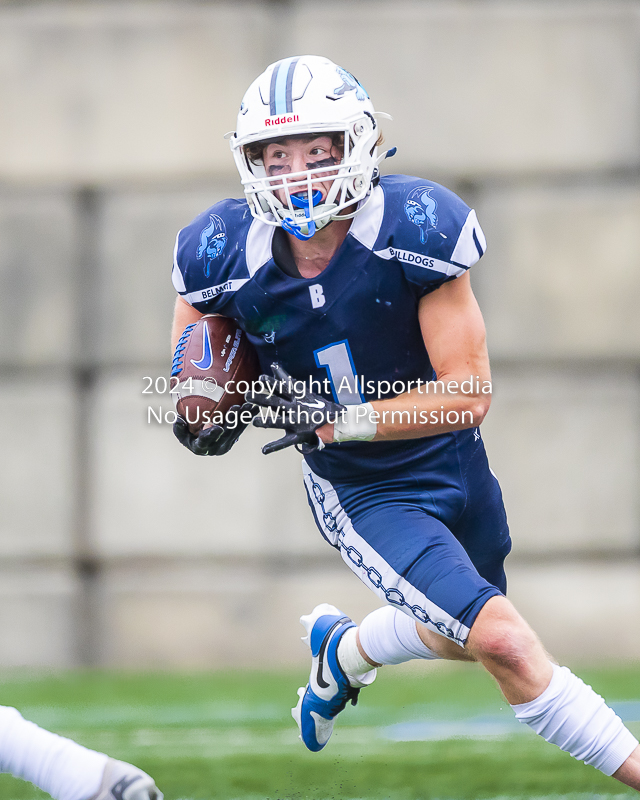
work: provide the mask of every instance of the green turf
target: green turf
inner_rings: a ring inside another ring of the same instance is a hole
[[[92,747],[137,764],[153,774],[168,800],[273,799],[342,798],[412,800],[435,798],[579,797],[584,800],[638,795],[526,732],[499,738],[462,738],[423,742],[394,742],[384,737],[386,726],[414,720],[459,720],[484,712],[512,716],[491,680],[480,669],[466,664],[443,669],[422,665],[417,669],[382,670],[377,682],[362,694],[362,703],[342,714],[331,742],[323,752],[312,755],[303,748],[289,714],[296,688],[305,681],[305,674],[221,673],[182,675],[165,674],[69,673],[51,675],[15,674],[1,676],[4,704],[18,707],[25,717]],[[628,668],[581,670],[580,675],[611,701],[640,699],[640,665]],[[27,784],[3,775],[0,779],[0,800],[40,800],[47,796]]]

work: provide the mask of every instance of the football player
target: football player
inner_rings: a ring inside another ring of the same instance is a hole
[[[56,800],[163,800],[163,795],[156,787],[152,778],[133,765],[112,759],[106,755],[86,748],[71,740],[45,730],[25,719],[15,708],[0,706],[0,771],[30,782],[49,794]]]
[[[482,316],[471,289],[468,271],[485,252],[485,238],[475,214],[459,197],[433,181],[400,175],[379,176],[379,164],[395,151],[379,153],[379,118],[365,89],[351,74],[321,56],[287,57],[270,66],[246,91],[230,142],[246,197],[224,201],[205,211],[177,235],[173,275],[177,297],[173,331],[174,347],[185,327],[207,312],[234,318],[257,350],[265,378],[246,399],[262,409],[252,424],[284,429],[284,436],[264,447],[265,454],[295,444],[304,454],[303,471],[310,507],[322,535],[341,555],[348,567],[387,604],[366,617],[358,627],[337,608],[324,603],[302,619],[313,658],[310,678],[293,712],[306,747],[317,752],[327,744],[336,716],[374,679],[376,667],[417,659],[477,660],[493,675],[518,718],[550,742],[630,786],[640,790],[640,750],[638,742],[604,701],[567,668],[554,663],[507,597],[503,563],[511,545],[499,484],[489,468],[479,427],[490,404],[490,375]],[[225,454],[244,426],[213,426],[193,436],[180,418],[174,428],[179,440],[197,455]]]

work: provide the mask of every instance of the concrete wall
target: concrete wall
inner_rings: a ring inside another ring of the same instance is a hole
[[[145,378],[166,375],[169,358],[168,333],[173,297],[169,274],[175,232],[200,210],[220,198],[241,192],[223,133],[233,128],[239,100],[251,80],[272,60],[295,52],[324,53],[354,72],[395,122],[385,124],[386,141],[400,150],[387,169],[422,175],[449,185],[477,208],[490,248],[472,276],[486,319],[494,372],[494,403],[483,430],[493,468],[501,479],[514,538],[509,587],[513,598],[560,659],[640,658],[640,641],[627,622],[640,614],[640,402],[640,2],[420,2],[326,2],[321,16],[312,2],[73,2],[0,4],[0,304],[0,593],[0,665],[200,666],[255,663],[288,664],[305,660],[297,617],[322,600],[334,602],[357,619],[379,604],[316,533],[299,479],[298,454],[260,455],[261,434],[250,430],[224,460],[195,458],[174,441],[168,426],[148,421],[148,407],[170,409],[166,394],[144,395]]]

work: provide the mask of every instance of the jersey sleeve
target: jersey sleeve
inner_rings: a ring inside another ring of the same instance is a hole
[[[247,235],[241,222],[245,215],[238,215],[237,201],[227,200],[217,204],[201,214],[177,234],[174,250],[172,281],[174,288],[183,299],[202,313],[224,313],[224,308],[228,301],[249,279],[246,262],[241,256],[245,249],[237,243]]]
[[[394,223],[386,241],[381,242],[375,253],[383,258],[399,261],[407,279],[415,288],[418,295],[422,296],[434,290],[444,283],[462,275],[481,258],[486,249],[486,240],[475,213],[463,200],[449,190],[435,183],[402,176],[393,176],[402,179],[391,185],[389,194]]]

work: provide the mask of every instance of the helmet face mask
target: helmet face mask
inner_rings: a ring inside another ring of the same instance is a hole
[[[347,219],[358,213],[371,189],[378,161],[376,145],[379,133],[372,104],[365,91],[353,76],[327,59],[315,55],[283,60],[272,65],[251,85],[242,102],[236,132],[230,136],[230,143],[251,212],[257,218],[270,225],[279,226],[301,239],[307,239],[333,219]],[[255,158],[256,149],[264,148],[270,143],[297,137],[320,137],[329,136],[334,144],[339,136],[342,141],[341,161],[317,167],[311,162],[305,170],[268,176],[262,161]]]

